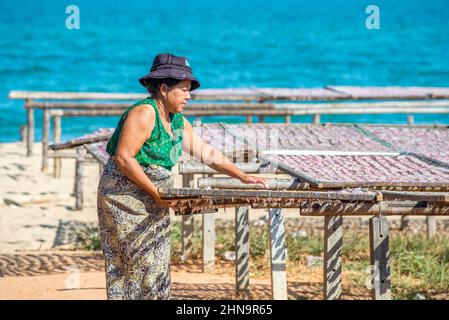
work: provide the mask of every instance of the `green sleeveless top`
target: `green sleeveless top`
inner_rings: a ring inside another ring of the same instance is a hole
[[[148,104],[153,106],[156,114],[155,124],[149,139],[145,141],[135,158],[139,164],[147,166],[147,165],[154,164],[159,165],[171,170],[182,153],[182,144],[184,125],[182,113],[173,114],[169,113],[172,120],[171,125],[173,137],[167,132],[160,118],[155,99],[149,97],[139,101],[126,109],[120,119],[116,129],[108,142],[106,150],[109,155],[113,156],[115,155],[122,127],[128,113],[131,110],[135,107],[144,104]]]

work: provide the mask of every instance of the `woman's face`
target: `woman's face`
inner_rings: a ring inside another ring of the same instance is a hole
[[[178,113],[182,112],[187,104],[187,101],[191,99],[190,92],[191,84],[191,80],[183,80],[177,84],[166,91],[164,87],[162,90],[165,91],[165,100],[170,113]]]

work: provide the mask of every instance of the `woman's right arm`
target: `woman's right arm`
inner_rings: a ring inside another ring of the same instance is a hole
[[[153,108],[148,105],[141,105],[129,111],[122,127],[120,136],[114,159],[116,164],[127,177],[146,191],[150,195],[153,197],[158,205],[163,206],[161,202],[157,187],[154,185],[144,172],[135,158],[136,155],[146,140],[150,138],[154,126],[156,114]]]

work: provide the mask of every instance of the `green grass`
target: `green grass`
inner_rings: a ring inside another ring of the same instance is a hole
[[[436,237],[430,240],[422,236],[410,236],[398,234],[390,235],[390,250],[392,282],[392,294],[395,299],[433,298],[438,295],[448,298],[449,286],[449,241],[444,237]],[[343,274],[349,274],[348,279],[351,287],[364,287],[368,276],[370,263],[368,234],[347,231],[344,235],[343,244]],[[305,264],[305,259],[307,255],[321,256],[323,251],[323,242],[321,236],[311,236],[304,238],[297,238],[287,233],[286,242],[288,250],[288,261]],[[257,272],[267,268],[268,264],[269,236],[267,226],[261,227],[250,225],[250,256],[252,260],[252,271]],[[216,258],[221,258],[224,251],[235,251],[234,228],[229,224],[225,226],[216,226]],[[173,223],[171,231],[171,256],[175,262],[182,254],[182,236],[181,223]],[[97,228],[93,228],[79,235],[79,242],[84,249],[91,250],[101,250]],[[201,222],[196,221],[193,242],[192,259],[201,259]]]
[[[77,241],[76,239],[77,245],[77,246],[85,250],[94,251],[98,251],[102,250],[101,245],[98,229],[95,225],[95,227],[90,227],[90,226],[85,229],[80,230],[76,233]]]

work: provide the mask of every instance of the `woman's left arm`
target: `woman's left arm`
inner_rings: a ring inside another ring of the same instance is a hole
[[[227,157],[214,147],[208,144],[195,133],[192,126],[188,120],[184,117],[184,130],[183,147],[184,151],[188,153],[218,172],[225,174],[238,179],[243,183],[247,184],[252,183],[257,183],[262,185],[268,189],[268,183],[266,179],[260,177],[248,175],[235,166]]]

